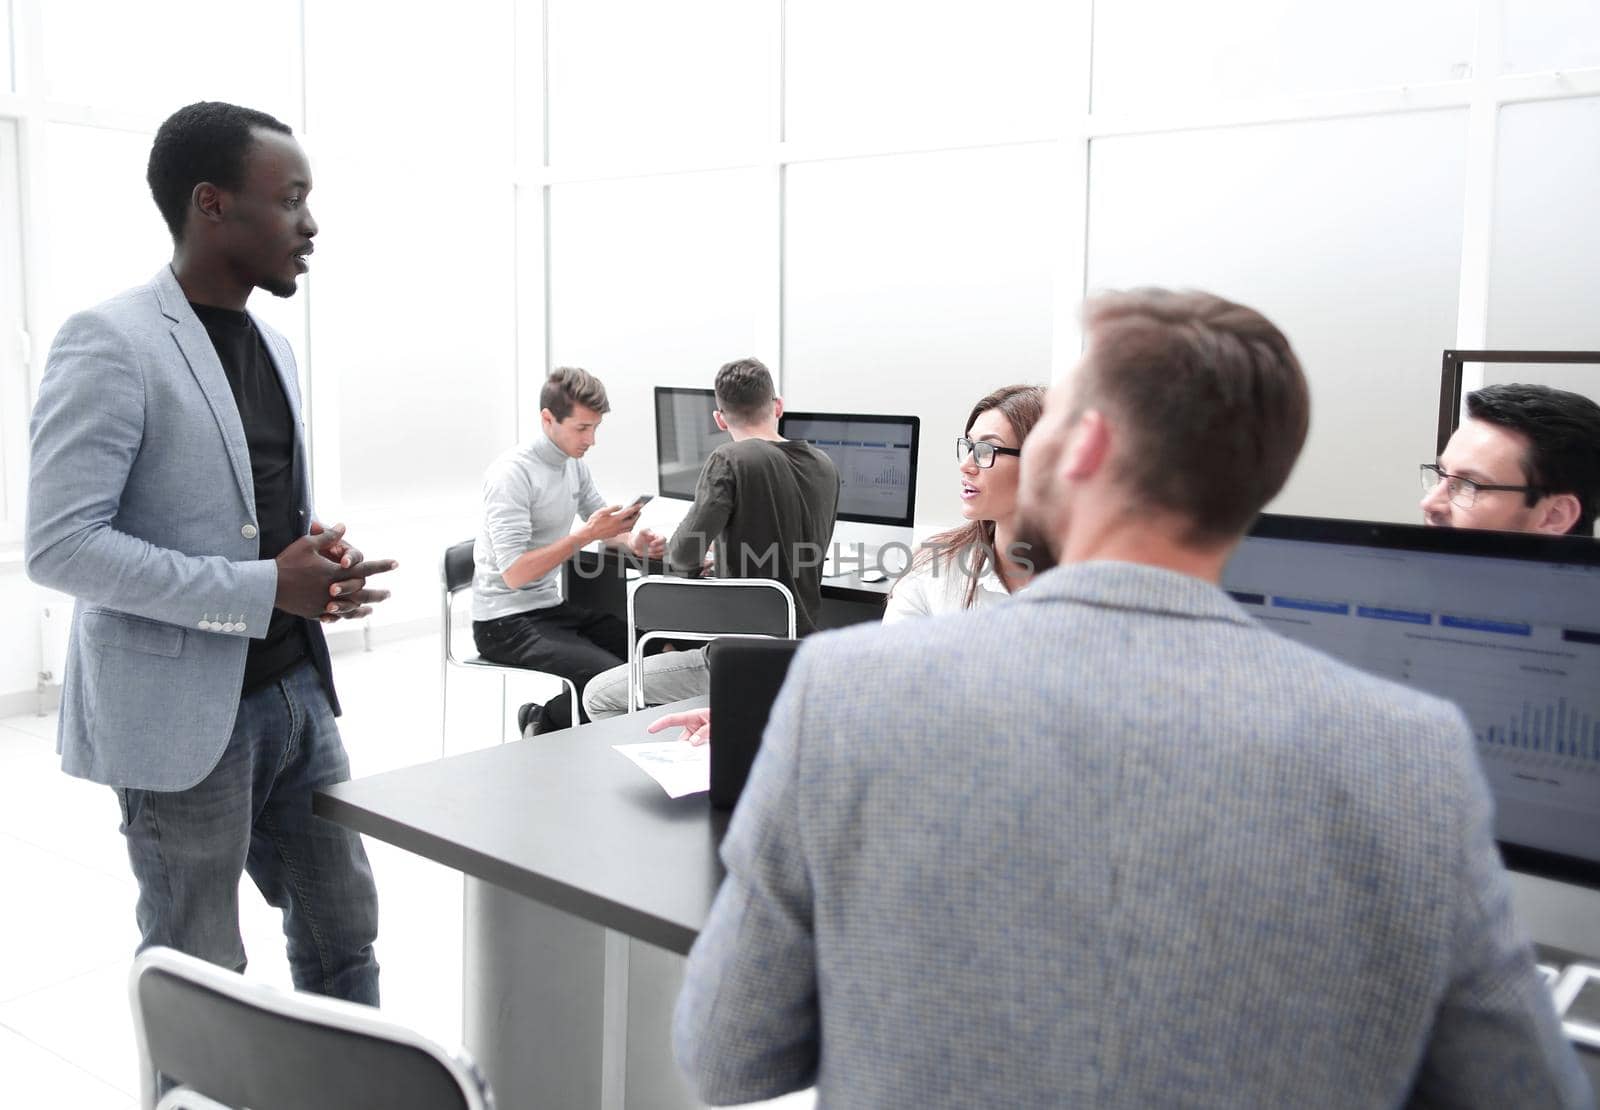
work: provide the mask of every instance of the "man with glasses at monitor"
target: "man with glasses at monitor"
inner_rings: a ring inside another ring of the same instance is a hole
[[[1541,385],[1502,384],[1488,386],[1467,395],[1467,418],[1454,433],[1436,462],[1420,466],[1424,495],[1421,506],[1426,524],[1448,527],[1592,536],[1600,497],[1600,405],[1582,395]]]

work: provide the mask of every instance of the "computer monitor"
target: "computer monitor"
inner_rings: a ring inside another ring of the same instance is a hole
[[[1600,888],[1600,544],[1593,540],[1264,514],[1227,565],[1221,584],[1266,627],[1379,675],[1451,700],[1463,709],[1476,735],[1477,748],[1496,806],[1496,836],[1508,866]]]
[[[714,390],[659,386],[654,389],[658,480],[658,493],[662,497],[692,501],[697,478],[706,459],[717,446],[730,441],[730,434],[718,428],[713,415],[716,409]]]
[[[841,476],[837,520],[910,529],[914,520],[920,417],[808,412],[784,412],[780,419],[779,432],[785,439],[806,441],[831,458]]]

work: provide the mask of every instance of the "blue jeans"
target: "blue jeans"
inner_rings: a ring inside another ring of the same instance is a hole
[[[372,949],[377,930],[377,891],[359,835],[311,814],[312,790],[349,779],[349,765],[326,694],[315,668],[306,662],[263,689],[241,699],[232,735],[216,767],[198,785],[176,793],[117,788],[132,869],[139,886],[137,918],[142,937],[139,948],[165,945],[240,972],[247,962],[238,922],[238,894],[240,874],[247,871],[269,904],[282,910],[289,962],[295,988],[372,1005],[378,1004],[378,966]]]

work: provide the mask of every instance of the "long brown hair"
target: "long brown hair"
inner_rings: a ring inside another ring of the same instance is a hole
[[[912,561],[913,570],[939,560],[949,559],[952,569],[960,567],[962,552],[970,553],[971,561],[966,570],[967,581],[962,603],[962,608],[971,608],[976,598],[979,580],[991,564],[996,565],[995,542],[996,526],[994,521],[978,520],[969,522],[929,538]],[[1039,386],[1016,384],[998,388],[978,401],[969,414],[963,434],[969,434],[977,419],[986,411],[998,409],[1010,425],[1020,446],[1041,417],[1046,391]]]

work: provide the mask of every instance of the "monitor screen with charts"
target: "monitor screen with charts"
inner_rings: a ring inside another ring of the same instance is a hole
[[[804,440],[830,456],[840,475],[838,520],[909,528],[914,522],[914,512],[920,418],[911,416],[785,412],[780,419],[780,433],[785,439]]]
[[[1229,562],[1221,584],[1265,626],[1383,677],[1447,698],[1462,707],[1476,735],[1478,753],[1496,804],[1496,835],[1510,867],[1600,887],[1600,544],[1591,539],[1428,528],[1420,526],[1264,515]]]
[[[731,440],[729,434],[719,429],[713,416],[716,406],[714,390],[657,386],[654,391],[659,496],[692,501],[698,475],[707,457],[718,446]]]

